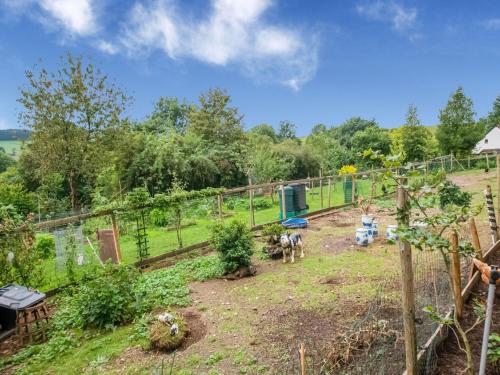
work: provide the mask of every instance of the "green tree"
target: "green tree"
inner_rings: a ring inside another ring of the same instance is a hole
[[[287,139],[296,139],[296,125],[289,121],[280,121],[279,126],[278,132],[277,136],[280,141],[283,141]]]
[[[188,120],[189,105],[185,102],[180,103],[177,98],[160,97],[155,104],[153,112],[145,122],[143,126],[148,132],[159,133],[163,133],[172,130],[180,134],[184,134],[187,128]]]
[[[60,173],[65,177],[69,188],[69,194],[72,208],[77,209],[81,206],[80,191],[86,184],[91,183],[98,170],[104,163],[109,162],[107,150],[104,146],[112,129],[120,126],[120,118],[129,100],[118,87],[108,82],[108,78],[90,63],[85,64],[80,56],[75,58],[69,54],[63,62],[63,66],[54,74],[40,67],[26,72],[28,83],[21,91],[21,96],[18,100],[23,107],[19,120],[31,130],[31,141],[28,145],[36,168],[32,173],[40,180],[45,174]]]
[[[352,150],[361,163],[362,158],[358,154],[362,154],[364,150],[371,149],[375,151],[379,151],[385,154],[390,151],[390,140],[388,135],[388,131],[377,126],[369,126],[363,130],[357,131],[354,135],[352,139]]]
[[[278,141],[278,137],[273,127],[267,124],[259,124],[250,129],[249,133],[252,134],[256,134],[268,137],[273,143],[277,143]]]
[[[348,149],[352,148],[352,143],[354,135],[359,131],[362,131],[370,127],[378,127],[377,122],[373,119],[369,120],[363,119],[359,117],[354,117],[349,119],[339,126],[333,129],[335,137],[339,140],[340,144],[348,148]]]
[[[406,117],[405,124],[401,127],[400,138],[393,138],[393,144],[400,141],[400,145],[393,145],[392,150],[396,150],[401,153],[405,161],[423,161],[429,157],[434,156],[432,150],[434,142],[434,137],[430,130],[423,126],[422,126],[418,117],[417,109],[414,105],[410,105]]]
[[[437,128],[436,135],[441,151],[445,154],[453,153],[457,155],[462,155],[470,152],[475,145],[481,138],[483,131],[481,130],[482,126],[477,125],[474,120],[475,114],[472,99],[465,95],[462,87],[459,87],[451,96],[445,108],[440,111],[439,118],[440,123]]]
[[[484,134],[488,133],[490,131],[496,126],[500,126],[500,95],[498,96],[497,96],[493,104],[492,109],[488,114],[486,117],[480,119],[479,122],[484,128]]]
[[[0,150],[0,173],[4,172],[5,171],[10,167],[14,166],[16,163],[14,159],[6,154],[5,152],[1,152]]]

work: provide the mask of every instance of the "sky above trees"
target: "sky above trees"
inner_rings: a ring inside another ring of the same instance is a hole
[[[499,58],[500,46],[500,3],[483,1],[457,1],[451,2],[383,0],[325,2],[321,1],[246,0],[236,1],[216,0],[206,1],[152,0],[122,1],[0,0],[0,50],[3,57],[0,61],[0,128],[17,127],[19,87],[25,84],[24,72],[41,59],[46,68],[55,67],[67,52],[90,57],[135,100],[127,112],[131,118],[140,120],[150,113],[157,98],[161,96],[185,98],[192,103],[200,93],[214,87],[226,88],[242,115],[247,128],[260,123],[268,123],[277,127],[280,120],[289,120],[297,124],[298,136],[307,134],[316,123],[338,124],[353,116],[376,119],[384,128],[402,125],[409,104],[417,105],[422,124],[437,124],[439,111],[459,85],[474,102],[474,110],[480,116],[486,115],[500,90]]]

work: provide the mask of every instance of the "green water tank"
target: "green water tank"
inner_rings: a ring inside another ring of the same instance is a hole
[[[343,183],[344,199],[344,203],[352,203],[352,179],[345,179]]]

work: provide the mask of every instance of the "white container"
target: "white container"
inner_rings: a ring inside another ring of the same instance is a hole
[[[373,237],[377,237],[378,235],[378,222],[375,220],[373,220],[372,225]]]
[[[374,241],[373,228],[365,228],[367,229],[368,237],[368,243],[373,243]]]
[[[363,227],[367,228],[371,228],[373,221],[373,216],[369,215],[362,215],[362,223]]]
[[[397,225],[388,225],[386,231],[386,239],[389,240],[397,240],[398,238],[395,232],[396,232],[397,228]]]
[[[369,242],[368,229],[364,228],[357,228],[356,231],[356,241],[358,245],[363,246],[367,246]]]

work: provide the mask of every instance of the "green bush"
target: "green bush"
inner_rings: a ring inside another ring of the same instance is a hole
[[[489,335],[488,350],[487,355],[488,353],[488,360],[491,364],[496,365],[500,365],[500,335],[494,332]]]
[[[158,227],[165,227],[171,223],[171,218],[168,212],[156,208],[151,210],[149,214],[150,223]]]
[[[54,239],[52,235],[42,235],[44,236],[39,236],[36,241],[35,248],[35,250],[41,259],[49,259],[55,257],[55,243]]]
[[[58,311],[54,314],[54,329],[64,329],[68,327],[81,328],[89,328],[89,327],[110,329],[116,326],[130,322],[135,316],[138,309],[134,285],[139,276],[138,270],[130,266],[122,266],[106,263],[104,267],[97,267],[84,275],[71,295],[62,298]]]
[[[253,252],[253,235],[249,228],[242,222],[236,220],[227,225],[222,222],[219,222],[212,227],[212,234],[211,241],[214,248],[218,251],[221,262],[226,273],[235,272],[239,267],[250,265],[251,259]]]
[[[254,198],[253,201],[253,206],[254,210],[260,210],[270,208],[273,206],[272,201],[268,199],[264,198]],[[249,203],[247,203],[247,207],[249,210]]]
[[[450,181],[446,181],[439,187],[439,195],[440,207],[443,208],[446,206],[451,204],[462,207],[470,207],[472,196],[470,193],[461,191],[459,186],[454,183]]]
[[[284,233],[285,233],[285,229],[281,224],[277,223],[273,224],[271,224],[264,227],[262,231],[262,235],[267,239],[268,243],[272,243],[270,244],[276,243],[279,241],[279,237]]]

